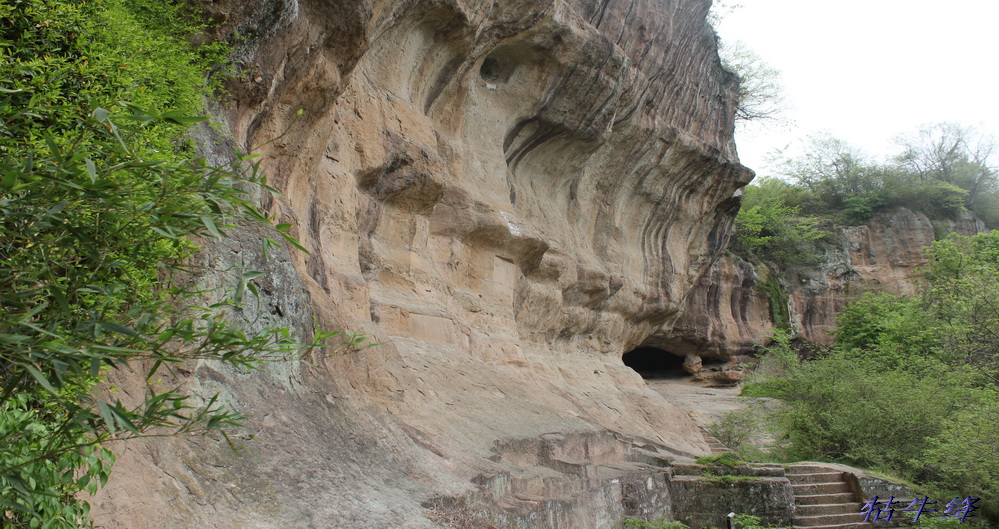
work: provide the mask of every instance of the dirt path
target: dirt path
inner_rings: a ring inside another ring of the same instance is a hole
[[[721,420],[726,413],[746,407],[750,398],[738,397],[742,386],[731,386],[721,387],[708,383],[693,382],[689,377],[670,377],[668,378],[655,378],[645,380],[649,387],[662,395],[673,404],[687,411],[697,424],[703,427]]]

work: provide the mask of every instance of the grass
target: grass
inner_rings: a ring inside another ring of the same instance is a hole
[[[705,456],[696,459],[696,463],[708,466],[724,466],[730,468],[735,468],[746,463],[746,462],[736,455],[730,452],[720,454]]]

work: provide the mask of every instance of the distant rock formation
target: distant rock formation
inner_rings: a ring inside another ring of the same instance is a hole
[[[788,308],[794,333],[804,341],[821,344],[831,343],[830,331],[836,326],[836,316],[849,302],[858,299],[864,292],[883,291],[901,295],[913,295],[917,292],[918,270],[926,261],[923,249],[939,237],[951,233],[971,235],[985,231],[985,225],[968,212],[956,220],[931,221],[922,213],[901,208],[874,216],[865,226],[833,227],[831,240],[826,243],[822,263],[814,269],[799,272],[792,278],[783,278],[789,297]],[[752,353],[757,345],[764,344],[774,327],[769,296],[759,287],[766,281],[769,272],[728,253],[717,261],[689,295],[683,313],[673,325],[656,331],[650,339],[660,347],[676,353],[739,363],[738,356]]]
[[[425,507],[441,497],[471,497],[496,516],[532,527],[586,528],[613,525],[630,513],[669,515],[667,470],[647,465],[708,452],[702,434],[687,415],[647,388],[638,374],[621,364],[622,353],[665,336],[694,288],[727,245],[739,199],[734,193],[753,176],[738,160],[733,138],[737,80],[720,66],[715,34],[706,21],[710,0],[388,1],[218,0],[204,3],[220,34],[245,37],[240,76],[216,111],[223,132],[201,143],[212,159],[225,159],[225,148],[212,148],[212,140],[263,154],[262,166],[283,196],[264,204],[310,251],[263,258],[256,250],[261,234],[246,230],[205,253],[205,284],[223,286],[222,270],[236,266],[264,270],[259,311],[247,310],[247,319],[287,325],[300,337],[319,326],[365,332],[382,345],[352,353],[277,364],[253,375],[236,373],[209,363],[188,366],[194,375],[180,381],[201,395],[214,394],[249,415],[246,427],[232,437],[250,442],[236,455],[222,439],[165,439],[131,443],[94,505],[99,527],[435,528]],[[740,274],[739,265],[722,263],[713,273]]]

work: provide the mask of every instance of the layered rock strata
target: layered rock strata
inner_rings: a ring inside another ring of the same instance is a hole
[[[201,395],[216,392],[250,417],[241,437],[253,439],[239,455],[217,438],[157,440],[131,445],[95,506],[102,527],[434,527],[424,506],[435,497],[469,495],[524,527],[596,527],[632,513],[669,514],[668,494],[650,496],[639,508],[625,500],[636,471],[666,479],[651,463],[704,454],[708,449],[696,425],[622,364],[621,357],[677,317],[687,295],[726,246],[738,200],[734,193],[752,177],[738,162],[732,136],[737,80],[719,66],[715,35],[706,22],[709,0],[369,1],[271,0],[255,4],[221,0],[205,6],[227,30],[249,36],[241,78],[231,85],[231,102],[220,104],[218,120],[241,148],[263,154],[262,165],[281,195],[265,204],[309,251],[261,259],[251,230],[205,253],[216,271],[241,266],[270,272],[261,282],[260,321],[288,325],[301,337],[317,325],[365,332],[382,345],[345,354],[321,355],[247,375],[202,362],[184,382]],[[207,284],[222,284],[225,279],[208,274]]]
[[[951,233],[970,235],[986,231],[984,224],[969,213],[952,220],[931,220],[921,213],[901,208],[874,216],[866,225],[832,227],[824,245],[822,262],[812,270],[799,271],[792,277],[782,277],[763,267],[747,262],[735,255],[727,254],[717,261],[701,279],[688,298],[684,311],[674,324],[655,331],[647,341],[678,355],[688,355],[690,366],[703,359],[727,360],[731,365],[706,375],[727,382],[739,376],[731,369],[741,361],[740,356],[751,354],[757,345],[766,343],[775,326],[770,296],[763,287],[768,278],[781,282],[788,295],[787,311],[794,333],[804,341],[821,344],[831,343],[837,315],[848,303],[857,299],[866,292],[887,292],[899,295],[912,295],[917,292],[920,267],[925,264],[924,249],[937,239]]]

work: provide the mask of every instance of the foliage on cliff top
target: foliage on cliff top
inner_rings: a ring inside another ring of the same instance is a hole
[[[997,165],[995,140],[971,128],[949,123],[938,123],[899,139],[899,152],[887,161],[879,163],[845,141],[829,136],[810,137],[803,156],[777,161],[773,178],[761,180],[758,185],[762,192],[790,207],[797,208],[802,214],[828,217],[847,224],[862,224],[877,212],[903,207],[922,212],[932,219],[951,219],[966,211],[970,211],[992,228],[999,227],[999,169]]]
[[[901,140],[902,150],[890,162],[875,164],[859,150],[840,140],[829,137],[813,137],[805,156],[779,161],[777,174],[781,178],[765,177],[745,188],[742,206],[736,218],[732,251],[749,260],[775,266],[783,273],[816,265],[820,258],[819,244],[833,222],[854,225],[866,223],[876,213],[903,207],[924,213],[932,220],[955,219],[965,212],[971,211],[990,228],[999,227],[999,169],[994,158],[995,142],[972,129],[944,123],[932,126]]]
[[[270,223],[254,206],[250,190],[269,190],[254,166],[238,156],[234,167],[212,167],[196,157],[184,135],[186,127],[203,119],[194,116],[206,87],[204,72],[219,49],[193,48],[183,39],[196,28],[176,4],[142,0],[14,0],[0,5],[0,114],[0,504],[4,527],[74,528],[88,524],[89,507],[82,497],[106,482],[115,456],[101,445],[108,441],[147,435],[170,435],[211,431],[238,423],[239,415],[218,405],[216,398],[196,399],[156,382],[162,367],[191,358],[215,359],[240,366],[252,366],[262,358],[300,350],[285,328],[252,333],[226,318],[248,292],[255,292],[256,271],[235,271],[228,292],[204,292],[175,279],[178,272],[190,272],[184,261],[198,249],[194,240],[221,236],[237,218]],[[147,394],[135,402],[121,402],[96,389],[107,373],[131,364],[147,374]]]
[[[817,219],[801,215],[800,208],[789,206],[783,202],[781,198],[770,192],[766,186],[750,186],[745,189],[742,207],[735,220],[735,235],[732,246],[732,251],[750,260],[760,260],[783,271],[814,266],[820,259],[817,243],[826,234],[819,229]]]

